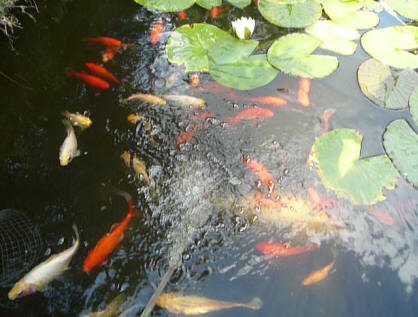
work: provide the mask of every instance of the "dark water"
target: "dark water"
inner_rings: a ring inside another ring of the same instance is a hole
[[[7,41],[1,43],[0,70],[18,81],[20,86],[1,77],[0,96],[0,209],[11,208],[25,211],[41,229],[45,253],[37,262],[70,246],[73,222],[79,227],[82,244],[68,271],[52,283],[46,291],[12,302],[7,299],[8,284],[1,290],[0,307],[3,316],[73,316],[101,309],[123,290],[130,297],[124,308],[136,305],[139,315],[175,254],[182,254],[183,263],[168,285],[168,290],[245,303],[257,295],[264,303],[259,312],[239,309],[216,312],[212,316],[416,316],[418,312],[417,285],[414,280],[418,275],[418,193],[400,178],[394,191],[386,192],[388,199],[377,206],[387,210],[396,221],[395,225],[386,225],[360,208],[341,200],[333,211],[347,224],[347,228],[332,236],[314,235],[307,238],[322,245],[314,252],[277,260],[265,260],[255,248],[257,242],[299,240],[290,232],[253,219],[237,202],[257,188],[255,178],[242,163],[242,155],[250,155],[265,164],[274,176],[280,179],[280,192],[306,196],[306,189],[317,184],[317,175],[306,167],[306,160],[312,144],[323,128],[323,112],[330,108],[335,109],[330,128],[354,128],[364,135],[362,157],[383,154],[381,139],[386,125],[395,118],[410,118],[408,111],[387,111],[375,106],[363,96],[358,87],[356,76],[357,68],[369,56],[359,47],[355,56],[338,56],[340,68],[325,80],[312,80],[311,107],[303,108],[295,101],[299,79],[281,74],[268,86],[249,92],[238,92],[243,98],[270,95],[285,97],[290,103],[279,109],[273,108],[276,117],[257,123],[243,123],[233,130],[224,129],[221,119],[234,115],[252,103],[229,101],[226,93],[200,92],[189,87],[186,75],[181,73],[171,89],[166,88],[166,79],[180,70],[167,62],[163,44],[149,46],[150,25],[162,16],[167,32],[184,23],[205,21],[228,30],[230,20],[243,14],[239,9],[232,9],[226,17],[214,21],[203,9],[191,8],[188,22],[178,21],[176,15],[151,13],[130,1],[91,1],[43,2],[36,23],[27,20],[15,43],[15,51],[10,51]],[[190,128],[190,111],[171,106],[164,108],[137,104],[123,105],[120,100],[136,92],[193,94],[207,100],[207,110],[216,114],[208,129],[197,133],[194,143],[178,150],[173,147],[174,137]],[[118,55],[106,66],[123,81],[123,85],[102,93],[95,92],[66,76],[67,68],[82,69],[84,61],[100,62],[100,47],[87,44],[82,38],[107,34],[135,47]],[[112,195],[108,188],[112,185],[131,193],[141,210],[141,218],[135,219],[122,244],[106,265],[87,275],[82,272],[82,265],[88,251],[115,224],[125,217],[127,208],[122,199]],[[93,122],[92,127],[76,136],[83,155],[64,168],[59,166],[58,152],[65,135],[60,113],[65,110],[89,113]],[[126,150],[131,150],[144,160],[157,184],[157,192],[152,192],[125,167],[119,156]],[[288,32],[266,23],[253,8],[247,8],[244,13],[258,19],[254,38],[261,40],[273,39]],[[333,252],[338,254],[335,268],[327,279],[309,287],[303,287],[300,282],[312,271],[331,262]],[[138,111],[153,121],[149,132],[141,124],[136,127],[126,120],[126,115]],[[381,27],[394,24],[390,16],[381,13]],[[152,316],[170,316],[166,311],[156,308]],[[201,84],[212,83],[208,74],[201,74]],[[324,195],[326,191],[319,185],[315,185]],[[277,92],[285,87],[289,93]]]

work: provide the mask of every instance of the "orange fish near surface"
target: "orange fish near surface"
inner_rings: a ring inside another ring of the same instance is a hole
[[[199,124],[195,126],[192,129],[181,134],[176,137],[174,143],[175,148],[179,149],[180,145],[186,143],[190,142],[194,137],[197,132],[203,127]]]
[[[68,72],[69,75],[82,81],[86,84],[93,88],[100,90],[106,90],[110,87],[109,83],[95,76],[90,75],[84,72],[77,72],[71,69]]]
[[[277,183],[277,181],[269,172],[266,167],[255,159],[250,159],[248,156],[244,155],[242,160],[245,165],[251,169],[252,173],[262,181],[270,192],[272,192]]]
[[[245,120],[253,120],[260,119],[269,118],[274,116],[274,112],[269,109],[255,107],[253,108],[247,109],[242,111],[235,116],[233,117],[227,118],[225,121],[231,125],[232,126],[233,126],[237,125],[240,121]]]
[[[111,73],[105,68],[97,64],[93,63],[85,63],[86,67],[93,73],[105,79],[107,79],[119,85],[120,83],[120,81]]]
[[[303,280],[302,284],[305,286],[317,283],[327,278],[330,272],[334,266],[335,264],[335,260],[332,261],[332,262],[321,269],[318,270],[311,273],[308,277]]]
[[[103,264],[107,259],[116,249],[119,245],[123,239],[125,233],[133,217],[139,215],[139,212],[134,205],[132,198],[127,198],[127,203],[129,208],[129,212],[121,223],[115,226],[111,230],[111,231],[99,240],[93,250],[90,251],[87,257],[84,262],[83,266],[83,270],[85,273],[89,273],[95,268]]]
[[[178,16],[180,20],[186,20],[187,18],[188,17],[186,12],[184,11],[180,11],[182,12],[179,12]]]
[[[155,23],[153,27],[151,32],[151,36],[150,41],[151,45],[155,45],[159,42],[161,34],[164,30],[164,25],[162,20],[161,19],[156,22]]]
[[[266,96],[262,97],[259,97],[249,98],[246,100],[251,101],[257,103],[259,103],[275,107],[280,107],[287,104],[287,100],[284,99],[279,97],[271,96]]]
[[[231,7],[230,5],[226,4],[224,5],[219,7],[215,7],[211,9],[211,17],[215,19],[219,17],[218,16],[223,14],[227,12]]]
[[[326,109],[323,114],[323,118],[324,126],[322,133],[327,133],[329,130],[330,122],[329,124],[330,119],[335,112],[335,110],[333,109]]]
[[[260,252],[266,256],[271,257],[290,257],[296,255],[301,254],[315,250],[317,248],[316,244],[306,248],[304,247],[290,247],[290,248],[285,244],[277,243],[263,242],[265,243],[261,243],[257,244],[256,249]]]
[[[91,43],[98,44],[105,46],[109,48],[118,48],[122,47],[123,43],[119,40],[109,37],[99,36],[101,37],[88,38],[85,40]]]
[[[396,222],[394,218],[387,212],[382,210],[378,210],[371,207],[366,207],[366,210],[371,214],[382,222],[388,225],[394,225]]]
[[[299,103],[303,106],[306,107],[310,106],[310,99],[309,94],[311,87],[311,83],[310,79],[306,78],[301,78],[300,83],[299,81],[298,99]]]

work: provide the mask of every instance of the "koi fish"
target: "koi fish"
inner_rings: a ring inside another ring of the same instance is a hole
[[[139,100],[143,102],[151,104],[155,104],[159,105],[164,106],[167,104],[166,100],[165,100],[160,97],[148,94],[137,93],[137,94],[132,95],[124,100],[124,102],[128,102],[136,100]]]
[[[139,122],[139,121],[143,119],[143,117],[137,114],[131,114],[127,116],[127,119],[130,123],[135,124]]]
[[[82,131],[83,130],[91,126],[92,122],[90,118],[79,113],[70,113],[70,112],[66,110],[60,113],[72,123],[72,125],[79,127]]]
[[[130,194],[125,193],[125,198],[127,202],[129,209],[128,213],[121,223],[112,227],[109,233],[100,239],[95,246],[89,253],[83,264],[83,271],[86,273],[90,273],[94,269],[99,266],[103,264],[108,258],[116,249],[122,241],[125,233],[133,217],[138,216],[139,212],[135,207],[133,203],[133,199],[128,195]]]
[[[265,97],[261,97],[247,98],[246,100],[271,106],[276,107],[280,107],[287,104],[287,100],[279,97],[271,96],[263,96]]]
[[[126,299],[126,297],[127,297],[125,293],[121,293],[113,299],[105,309],[101,311],[97,312],[93,312],[84,316],[85,317],[109,317],[118,316],[121,312],[119,308],[123,303]]]
[[[72,259],[79,247],[80,241],[77,228],[74,224],[73,228],[76,236],[73,246],[60,253],[51,256],[45,261],[35,267],[14,285],[8,294],[9,299],[13,300],[39,291],[43,292],[48,284],[59,276],[68,269],[68,267]]]
[[[277,243],[263,242],[265,243],[261,243],[257,244],[256,249],[264,255],[270,257],[290,257],[296,255],[301,254],[315,250],[318,246],[314,244],[311,246],[306,248],[304,247],[290,247],[290,248],[285,244]]]
[[[199,75],[197,74],[192,74],[190,77],[190,85],[195,88],[197,88],[199,86],[200,80]]]
[[[219,15],[225,14],[231,7],[230,5],[226,4],[225,5],[217,7],[212,8],[211,11],[211,17],[215,19],[219,17]]]
[[[231,126],[235,126],[242,120],[253,120],[260,119],[269,118],[274,116],[274,112],[268,109],[256,107],[252,108],[250,108],[242,111],[235,116],[226,119],[225,122],[229,123]]]
[[[115,47],[108,47],[102,55],[102,62],[106,63],[113,59],[115,55],[116,55],[119,50],[119,48]]]
[[[70,69],[68,72],[69,75],[81,81],[82,81],[89,86],[98,90],[106,90],[110,87],[109,83],[100,78],[88,74],[84,72],[77,72],[73,70]]]
[[[188,17],[186,12],[184,11],[180,11],[182,12],[179,12],[178,16],[180,20],[186,20]]]
[[[164,30],[164,25],[162,20],[161,19],[157,21],[156,21],[153,27],[152,28],[150,41],[151,45],[155,45],[159,42],[161,35],[161,34]]]
[[[266,208],[270,208],[280,210],[281,208],[285,208],[288,206],[287,205],[280,201],[273,199],[268,198],[263,195],[264,194],[259,193],[255,193],[254,195],[254,199],[261,207]]]
[[[197,132],[201,129],[200,125],[196,125],[191,129],[179,135],[175,138],[174,145],[176,149],[179,149],[180,145],[186,143],[190,142],[194,137]]]
[[[307,107],[310,105],[310,99],[309,94],[311,86],[311,82],[310,79],[306,78],[301,78],[300,83],[299,81],[298,100],[299,102],[302,106]]]
[[[130,168],[131,167],[133,168],[138,178],[142,175],[143,178],[146,184],[150,186],[154,189],[155,188],[155,184],[153,180],[148,175],[145,163],[141,160],[134,154],[133,156],[127,151],[126,151],[122,153],[121,158],[124,162],[126,166]],[[132,164],[131,162],[132,159]]]
[[[323,114],[323,118],[324,126],[322,133],[327,133],[329,130],[329,121],[332,116],[335,112],[335,109],[326,109]]]
[[[366,207],[366,210],[375,217],[382,222],[388,225],[394,225],[396,222],[394,218],[387,212],[382,210],[378,210],[371,207]]]
[[[240,307],[255,310],[259,310],[263,304],[259,298],[255,298],[248,303],[240,303],[221,301],[206,298],[197,296],[184,296],[179,293],[167,293],[160,296],[157,301],[157,305],[168,310],[168,311],[176,314],[193,315],[199,315],[221,310]]]
[[[111,81],[117,84],[118,85],[120,85],[120,81],[110,72],[105,68],[97,64],[93,63],[86,63],[85,66],[93,73],[103,78]]]
[[[59,157],[60,165],[63,166],[67,166],[73,159],[74,158],[80,155],[80,152],[77,147],[78,147],[76,136],[73,128],[69,120],[66,119],[62,120],[62,121],[65,127],[66,127],[67,135],[63,143],[60,148]]]
[[[206,104],[206,101],[202,99],[190,96],[180,95],[163,95],[162,97],[169,102],[175,105],[186,107],[192,109],[201,109],[205,108]]]
[[[305,286],[317,283],[327,278],[329,274],[330,270],[331,271],[335,264],[335,260],[332,261],[332,262],[321,269],[318,270],[311,273],[308,277],[303,280],[302,284]]]
[[[202,86],[201,85],[200,89],[211,92],[222,93],[228,92],[232,90],[231,89],[221,85],[217,83],[213,83]]]
[[[119,40],[109,37],[99,36],[101,37],[86,38],[85,40],[91,43],[96,44],[102,45],[108,48],[118,48],[122,47],[123,43]]]
[[[244,155],[242,159],[243,163],[249,168],[251,169],[252,173],[264,183],[269,192],[272,192],[277,183],[277,181],[269,172],[266,167],[255,159],[250,159],[248,156]]]
[[[311,203],[318,209],[321,210],[333,208],[337,205],[335,201],[331,199],[325,200],[320,196],[317,190],[311,187],[309,189],[308,187],[308,192]]]

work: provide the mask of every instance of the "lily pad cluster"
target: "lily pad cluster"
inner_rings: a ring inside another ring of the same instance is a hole
[[[151,10],[155,10],[163,12],[177,12],[185,10],[196,4],[204,8],[209,10],[222,4],[222,0],[133,0],[137,3]],[[251,3],[251,0],[228,0],[229,3],[241,9],[247,6]]]

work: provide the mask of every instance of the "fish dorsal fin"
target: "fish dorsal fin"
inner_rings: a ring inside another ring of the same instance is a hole
[[[114,232],[114,230],[115,230],[119,227],[120,223],[116,223],[112,225],[110,230],[109,233],[109,234]]]

